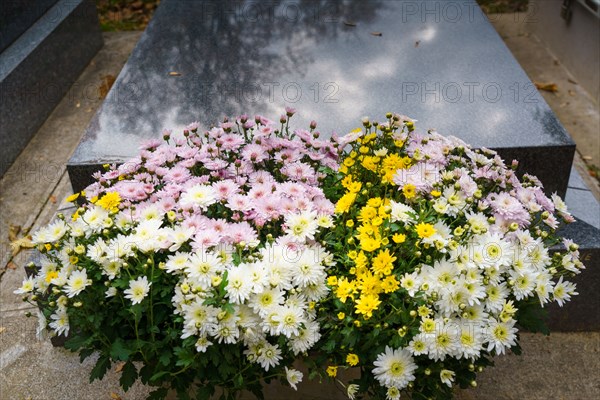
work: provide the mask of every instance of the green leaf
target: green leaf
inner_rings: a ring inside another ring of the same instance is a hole
[[[79,354],[80,358],[80,362],[82,362],[94,353],[94,349],[82,349]]]
[[[122,370],[121,376],[119,382],[124,391],[128,391],[135,382],[138,376],[137,369],[131,361],[128,361],[124,366]]]
[[[64,346],[67,349],[73,351],[71,352],[75,352],[86,345],[88,341],[89,337],[84,335],[79,334],[81,335],[76,335],[66,340]]]
[[[163,352],[159,358],[159,361],[162,365],[167,366],[170,364],[171,356],[170,352]]]
[[[115,360],[127,361],[131,353],[131,350],[127,348],[125,342],[121,338],[117,338],[112,344],[110,352],[110,356]]]
[[[150,382],[154,383],[158,382],[159,379],[165,376],[170,374],[170,371],[161,371],[156,373],[150,378]]]
[[[211,397],[214,393],[214,387],[207,385],[206,386],[202,386],[197,388],[196,393],[196,399],[199,400],[210,400]]]
[[[164,400],[166,397],[168,393],[168,389],[166,388],[158,388],[150,393],[148,397],[148,400]]]
[[[98,360],[95,365],[90,374],[90,383],[97,379],[102,379],[108,370],[111,366],[110,359],[108,355],[102,355]]]

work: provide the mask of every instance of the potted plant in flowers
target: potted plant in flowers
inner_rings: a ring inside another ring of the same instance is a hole
[[[262,383],[278,377],[295,388],[303,375],[291,366],[297,355],[310,349],[320,336],[314,305],[327,294],[326,269],[334,260],[318,240],[332,224],[333,206],[320,187],[334,176],[324,172],[337,166],[338,151],[335,141],[319,139],[313,122],[309,130],[289,131],[288,122],[294,111],[289,108],[277,123],[260,116],[225,121],[203,133],[196,124],[191,124],[178,139],[165,130],[163,140],[146,143],[137,158],[120,166],[106,166],[106,172],[95,174],[96,182],[69,201],[84,200],[71,217],[60,216],[55,222],[39,230],[32,238],[44,257],[38,272],[25,280],[17,293],[38,304],[43,325],[47,325],[52,335],[68,336],[65,347],[80,354],[82,360],[96,352],[99,357],[89,379],[102,378],[113,362],[121,362],[121,386],[126,390],[138,379],[157,388],[149,398],[164,398],[169,388],[176,390],[179,398],[187,398],[193,391],[198,398],[210,398],[218,387],[223,389],[222,398],[231,399],[244,388],[260,396]]]
[[[559,221],[569,222],[573,220],[559,196],[546,197],[537,178],[526,175],[520,181],[513,171],[514,163],[508,168],[496,153],[486,149],[474,150],[457,138],[442,136],[435,132],[418,133],[414,129],[414,120],[389,113],[384,124],[363,120],[363,127],[346,136],[343,143],[350,147],[341,158],[336,184],[329,188],[330,198],[336,201],[334,227],[330,229],[326,240],[335,262],[328,272],[327,282],[332,293],[320,303],[318,320],[322,329],[322,337],[319,343],[321,374],[335,378],[338,368],[360,367],[361,377],[344,384],[351,399],[363,394],[382,399],[396,400],[405,391],[411,393],[413,399],[451,398],[453,385],[476,386],[476,374],[491,363],[491,357],[508,351],[519,352],[518,327],[544,331],[540,308],[552,300],[562,304],[576,294],[575,285],[566,279],[583,269],[575,243],[556,236]],[[556,245],[564,246],[565,254],[550,251]]]
[[[16,292],[39,306],[41,323],[53,335],[67,336],[65,346],[84,358],[99,354],[89,379],[101,378],[115,361],[121,363],[121,384],[126,391],[137,379],[156,388],[149,398],[161,399],[173,388],[179,398],[210,399],[220,387],[222,399],[233,399],[244,389],[262,398],[262,384],[277,378],[295,389],[304,376],[292,366],[299,358],[308,364],[311,378],[319,374],[336,380],[338,368],[357,367],[361,377],[343,384],[350,399],[365,395],[396,400],[404,390],[416,398],[449,398],[453,385],[476,386],[476,373],[491,363],[490,357],[508,350],[519,352],[517,327],[544,330],[538,311],[551,300],[561,304],[577,292],[565,278],[582,270],[576,245],[555,235],[559,222],[573,220],[560,197],[547,198],[536,178],[526,175],[520,181],[493,151],[472,149],[457,138],[446,138],[434,132],[417,133],[410,118],[388,113],[386,123],[363,121],[364,127],[342,137],[320,140],[314,121],[307,130],[290,131],[289,119],[295,112],[289,108],[277,123],[261,116],[239,116],[201,133],[195,122],[176,138],[165,130],[163,140],[145,143],[137,159],[95,175],[96,183],[68,199],[80,205],[71,217],[62,216],[32,237],[44,257],[38,269]],[[567,252],[550,254],[551,246],[563,245]]]

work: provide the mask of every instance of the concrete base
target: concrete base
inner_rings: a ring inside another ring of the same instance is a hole
[[[57,2],[0,54],[0,99],[2,106],[0,110],[0,176],[4,174],[54,108],[65,95],[73,83],[102,45],[102,37],[99,27],[95,4],[92,0],[62,0]]]

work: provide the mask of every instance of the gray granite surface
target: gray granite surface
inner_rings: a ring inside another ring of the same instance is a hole
[[[222,116],[241,113],[264,114],[276,119],[286,105],[298,108],[293,126],[306,127],[311,119],[318,121],[321,133],[344,133],[358,126],[361,116],[382,119],[386,111],[401,112],[418,120],[419,129],[435,128],[443,134],[459,136],[474,146],[496,148],[506,159],[519,158],[523,169],[540,177],[549,192],[565,193],[574,151],[573,142],[474,1],[347,1],[228,2],[164,0],[121,73],[101,109],[94,118],[77,150],[69,162],[69,171],[75,190],[90,184],[89,171],[106,162],[120,162],[135,154],[141,141],[159,136],[164,127],[176,130],[197,119],[205,126],[216,123]]]
[[[94,0],[59,0],[15,41],[0,53],[0,176],[5,172],[39,127],[58,103],[68,91],[72,84],[102,45],[102,38],[99,26]]]
[[[0,52],[6,48],[40,18],[52,6],[59,0],[2,0],[0,3]]]
[[[573,240],[580,245],[580,258],[586,269],[573,278],[567,278],[568,280],[576,283],[578,295],[562,307],[555,304],[548,307],[549,315],[548,325],[552,331],[600,331],[600,230],[580,220],[561,229],[562,236]]]

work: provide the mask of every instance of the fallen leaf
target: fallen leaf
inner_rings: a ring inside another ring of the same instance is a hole
[[[181,76],[181,73],[173,71],[168,73],[170,74],[168,75],[173,76]]]
[[[18,236],[17,236],[21,230],[21,226],[19,225],[14,225],[10,224],[9,227],[9,231],[8,235],[9,241],[16,241],[18,238]]]
[[[2,326],[0,326],[0,334],[4,332],[5,330],[6,332],[6,328]]]
[[[585,155],[582,157],[586,160],[592,160],[592,157],[590,156]]]
[[[382,33],[380,32],[370,32],[371,35],[381,37],[382,35]]]
[[[138,0],[130,4],[130,7],[135,10],[143,8],[143,2]]]
[[[115,76],[111,75],[106,75],[101,78],[101,83],[98,88],[98,94],[100,100],[104,99],[110,90],[116,79]]]
[[[558,86],[554,83],[544,83],[534,82],[535,85],[538,90],[542,90],[550,92],[554,92],[553,93],[558,91]]]
[[[17,269],[17,265],[13,262],[11,261],[9,262],[8,262],[6,267],[13,270]]]
[[[572,90],[568,90],[568,94],[573,97],[574,95],[575,97],[575,92]]]
[[[578,84],[578,82],[574,80],[569,78],[568,81],[569,82],[576,85]]]
[[[351,27],[356,27],[357,25],[356,23],[349,21],[343,21],[344,25]]]
[[[419,47],[420,43],[420,41],[416,41],[415,44],[415,48]]]
[[[124,367],[125,363],[126,364],[125,362],[121,362],[117,364],[115,368],[115,372],[117,372],[117,373],[122,371]]]
[[[12,251],[12,256],[15,256],[19,253],[21,249],[26,248],[32,248],[35,246],[34,245],[31,241],[31,237],[27,236],[16,240],[11,242],[10,244]]]
[[[80,108],[81,104],[82,103],[78,102],[77,101],[76,108]]]
[[[49,201],[53,204],[56,204],[57,200],[56,196],[52,195],[49,197]]]
[[[559,65],[560,65],[559,61],[556,59],[554,59],[554,65],[558,66]]]
[[[118,400],[122,400],[122,398],[117,394],[113,392],[112,391],[110,395],[111,399]]]

